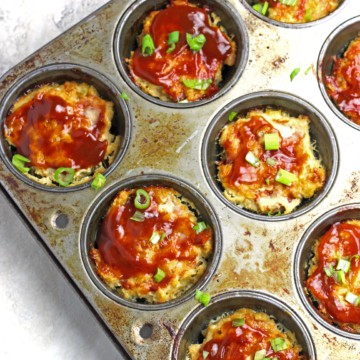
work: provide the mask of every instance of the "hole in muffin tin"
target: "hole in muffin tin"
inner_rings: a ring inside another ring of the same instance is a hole
[[[315,305],[308,297],[304,290],[306,288],[305,284],[307,277],[307,270],[309,266],[309,262],[313,255],[313,247],[315,242],[328,231],[332,224],[349,220],[360,220],[360,203],[345,205],[340,206],[329,211],[324,214],[316,220],[307,228],[300,241],[294,255],[294,279],[296,288],[302,302],[311,316],[323,326],[329,330],[339,335],[356,340],[360,340],[360,334],[352,333],[342,330],[335,324],[331,323],[318,312]]]
[[[68,225],[70,220],[69,219],[68,215],[59,211],[54,214],[51,219],[51,223],[54,228],[61,230],[65,229]]]
[[[234,40],[237,46],[236,59],[234,66],[225,66],[222,73],[223,77],[219,91],[213,96],[209,98],[193,102],[185,103],[177,103],[169,101],[163,101],[148,94],[141,90],[131,79],[125,59],[130,57],[130,53],[137,48],[137,36],[142,32],[142,25],[145,18],[151,11],[163,9],[170,2],[165,0],[138,0],[130,6],[118,23],[114,39],[114,52],[115,60],[121,75],[127,83],[138,95],[155,104],[172,108],[190,108],[203,105],[220,97],[233,87],[240,77],[245,68],[247,62],[249,50],[248,37],[245,26],[238,12],[227,2],[220,0],[211,0],[201,1],[191,0],[191,2],[201,7],[205,5],[210,8],[211,12],[215,12],[221,19],[220,25],[223,25],[229,35],[234,35]]]
[[[335,136],[331,127],[321,113],[311,105],[303,100],[290,94],[272,91],[259,92],[246,95],[234,100],[228,104],[214,116],[205,132],[201,152],[202,167],[204,171],[205,177],[215,195],[227,206],[234,211],[240,214],[253,219],[263,221],[278,221],[291,219],[299,216],[309,211],[319,203],[327,194],[330,190],[335,180],[338,168],[338,148]],[[245,115],[250,110],[256,108],[265,108],[267,107],[284,110],[292,116],[307,115],[310,119],[310,132],[311,140],[316,141],[316,147],[326,169],[326,181],[324,187],[319,191],[310,199],[304,200],[299,207],[289,214],[276,216],[271,216],[255,213],[234,204],[227,199],[223,194],[223,187],[217,179],[217,168],[216,163],[219,158],[219,148],[217,138],[222,128],[229,122],[228,118],[229,114],[233,111],[240,115]]]
[[[206,285],[217,268],[221,256],[222,242],[220,224],[218,219],[212,207],[198,191],[188,184],[174,177],[156,174],[149,175],[141,175],[123,180],[115,184],[104,190],[102,194],[90,206],[83,222],[80,235],[80,248],[82,260],[87,273],[92,281],[102,293],[114,301],[131,308],[142,310],[161,310],[176,306],[188,300],[193,297],[196,289],[201,289]],[[202,277],[189,289],[177,298],[164,303],[154,304],[148,304],[140,299],[137,302],[125,299],[106,286],[96,272],[95,266],[89,256],[89,252],[90,246],[95,244],[98,227],[114,199],[121,190],[126,189],[143,187],[152,185],[159,185],[174,189],[196,206],[200,219],[213,229],[213,251],[211,256],[208,261],[208,265]]]
[[[288,28],[304,28],[309,27],[320,24],[328,20],[334,16],[342,10],[348,1],[349,0],[340,0],[338,8],[334,11],[326,16],[317,20],[312,21],[303,23],[287,23],[279,21],[272,19],[267,16],[261,14],[252,7],[258,1],[252,0],[240,0],[249,11],[256,16],[265,21],[273,25]]]
[[[357,16],[343,23],[332,32],[325,41],[319,54],[317,68],[320,90],[326,102],[333,112],[343,121],[354,128],[360,131],[360,125],[359,125],[352,121],[337,107],[335,103],[328,94],[326,88],[326,77],[332,74],[334,63],[334,57],[341,58],[352,40],[358,36],[360,36],[360,16]]]
[[[231,313],[242,308],[248,308],[257,311],[264,312],[271,317],[275,317],[276,321],[284,327],[294,333],[299,344],[300,344],[307,359],[312,360],[316,359],[316,353],[313,341],[306,326],[297,314],[285,304],[270,295],[255,291],[234,291],[215,296],[212,298],[211,302],[207,307],[199,306],[189,314],[181,326],[176,337],[172,353],[172,360],[180,360],[187,359],[186,355],[191,344],[197,344],[203,341],[202,331],[208,327],[210,321],[218,318],[225,313]]]
[[[101,98],[114,103],[114,115],[110,132],[121,136],[120,144],[112,164],[106,170],[104,175],[109,175],[118,165],[125,154],[130,140],[131,124],[130,114],[127,105],[123,99],[119,96],[120,92],[114,84],[102,74],[90,68],[74,64],[55,64],[40,68],[25,75],[16,83],[12,86],[3,99],[0,105],[0,122],[1,126],[0,139],[0,156],[11,172],[25,183],[38,189],[53,192],[68,192],[82,189],[89,186],[91,181],[83,184],[67,187],[54,186],[54,187],[41,184],[27,177],[15,169],[11,163],[15,148],[9,145],[4,135],[3,124],[13,105],[19,97],[40,86],[46,84],[57,83],[61,84],[67,81],[84,82],[95,87]]]
[[[153,333],[153,325],[148,323],[146,323],[140,328],[139,333],[139,334],[141,337],[142,338],[146,340],[146,339],[150,339]]]

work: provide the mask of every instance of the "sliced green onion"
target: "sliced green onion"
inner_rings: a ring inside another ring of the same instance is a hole
[[[230,121],[234,120],[234,119],[237,114],[237,113],[233,111],[231,112],[230,113],[228,117],[229,122]]]
[[[180,32],[178,31],[174,31],[169,34],[167,43],[170,47],[168,48],[167,53],[169,53],[171,52],[175,49],[176,45],[175,45],[179,40],[179,36]]]
[[[260,165],[260,160],[250,151],[246,154],[245,159],[246,161],[252,165],[252,166],[257,167]]]
[[[350,269],[350,265],[351,265],[350,261],[349,261],[345,259],[340,258],[337,265],[336,270],[343,270],[346,274]]]
[[[261,14],[265,16],[267,12],[269,5],[270,4],[266,1],[265,1],[262,7]]]
[[[106,177],[100,173],[97,173],[94,179],[91,184],[91,187],[95,189],[95,190],[99,190],[100,189],[105,185],[106,181]]]
[[[265,150],[278,150],[280,146],[278,133],[272,133],[268,134],[265,134],[264,136],[265,146]]]
[[[234,319],[232,322],[232,326],[235,327],[240,327],[244,325],[245,323],[245,319],[243,318],[237,318],[239,319]]]
[[[279,2],[285,5],[292,6],[294,6],[296,4],[297,0],[279,0]]]
[[[209,353],[209,352],[204,350],[202,354],[204,360],[208,357]]]
[[[155,49],[155,46],[152,38],[150,34],[146,34],[142,39],[142,51],[141,51],[144,56],[150,56],[154,53]]]
[[[332,277],[335,273],[335,271],[331,263],[329,266],[330,267],[325,267],[324,270],[325,274],[329,277]]]
[[[266,159],[266,163],[271,166],[277,165],[275,164],[277,163],[276,160],[270,157]]]
[[[290,76],[290,80],[293,81],[293,79],[297,76],[300,71],[300,68],[296,68],[291,72]]]
[[[336,281],[342,284],[346,283],[345,282],[345,272],[342,270],[337,270],[334,275]]]
[[[285,339],[281,337],[279,337],[272,340],[271,341],[271,346],[272,348],[275,352],[287,349],[287,344],[285,343]]]
[[[305,13],[304,18],[306,21],[311,21],[312,19],[311,10],[312,9],[308,8]]]
[[[162,281],[166,276],[165,272],[159,268],[157,268],[157,272],[154,276],[154,281],[158,283]]]
[[[201,90],[205,90],[209,87],[212,82],[212,79],[182,79],[183,84],[187,87],[192,89]]]
[[[134,204],[137,209],[141,209],[142,210],[146,209],[150,206],[151,198],[150,200],[150,195],[145,190],[141,189],[137,189],[136,194],[136,196],[134,200]]]
[[[256,351],[255,355],[254,356],[254,360],[264,360],[266,355],[266,349],[261,349],[263,350]]]
[[[351,304],[357,306],[359,305],[360,301],[360,297],[359,297],[356,295],[350,292],[348,292],[345,297],[345,300]]]
[[[164,233],[160,234],[159,232],[155,231],[154,231],[151,236],[149,240],[152,244],[156,244],[161,240],[163,239],[165,234]]]
[[[121,98],[125,100],[129,100],[129,98],[127,94],[123,91],[120,96],[121,96]]]
[[[201,232],[207,228],[207,226],[205,222],[200,222],[196,224],[193,228],[193,229],[196,233],[197,234],[201,233]]]
[[[69,168],[61,167],[56,170],[54,174],[55,181],[60,185],[65,187],[69,185],[72,182],[74,177],[75,171],[73,168]]]
[[[291,186],[293,182],[297,180],[297,176],[294,174],[283,169],[279,169],[279,170],[275,177],[275,181],[276,181],[287,186]]]
[[[258,4],[255,4],[252,6],[254,10],[258,12],[258,13],[262,13],[262,9],[263,7],[261,3],[256,3]]]
[[[308,75],[309,71],[310,72],[312,68],[311,64],[305,71],[305,75]]]
[[[268,10],[269,4],[266,0],[263,4],[259,3],[255,4],[252,6],[254,10],[263,15],[264,15],[265,17]]]
[[[207,306],[209,304],[211,297],[209,293],[203,292],[197,289],[196,288],[195,295],[195,299],[199,301],[199,302],[205,306]]]
[[[145,216],[144,213],[143,213],[139,211],[135,211],[134,215],[130,218],[131,220],[139,222],[143,222],[145,220]]]
[[[201,34],[198,35],[193,37],[191,34],[187,33],[186,34],[186,39],[189,46],[191,50],[195,51],[199,51],[204,45],[206,41],[206,39],[205,35]]]
[[[19,154],[15,154],[12,158],[12,163],[16,169],[23,173],[25,173],[29,172],[30,168],[24,166],[26,162],[27,163],[31,161],[31,160]]]
[[[270,185],[270,181],[267,177],[267,179],[265,179],[266,184],[269,185]]]

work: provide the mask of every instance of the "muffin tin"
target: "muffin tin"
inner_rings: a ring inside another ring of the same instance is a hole
[[[238,306],[261,308],[297,333],[299,341],[306,346],[310,359],[334,359],[357,358],[360,351],[359,339],[326,325],[313,312],[304,299],[300,272],[308,245],[299,247],[314,222],[324,214],[340,205],[351,207],[360,197],[360,164],[354,155],[359,147],[357,130],[334,113],[320,91],[322,80],[316,73],[326,61],[319,55],[326,40],[336,28],[340,29],[358,12],[356,0],[344,1],[339,9],[328,17],[305,26],[278,26],[251,12],[249,2],[234,0],[208,0],[209,4],[224,14],[225,26],[242,39],[236,39],[245,52],[231,72],[225,75],[224,87],[215,98],[192,104],[178,104],[159,102],[140,93],[129,80],[122,60],[132,46],[143,15],[140,9],[163,5],[164,1],[126,1],[114,0],[15,67],[0,80],[1,118],[2,123],[12,102],[19,94],[42,81],[59,81],[61,76],[86,80],[96,86],[105,97],[114,102],[117,110],[118,130],[123,136],[122,148],[107,176],[106,187],[98,192],[88,186],[52,190],[32,183],[12,169],[9,150],[1,133],[0,187],[30,230],[43,245],[119,346],[119,351],[125,358],[173,360],[183,359],[184,342],[197,337],[200,328],[220,312],[233,310]],[[112,194],[124,184],[153,181],[156,179],[185,188],[186,193],[199,201],[212,222],[220,242],[208,273],[198,286],[214,296],[208,308],[202,308],[190,293],[183,299],[161,306],[132,306],[111,296],[97,283],[86,256],[86,247],[92,232]],[[263,217],[234,209],[222,199],[214,177],[213,163],[214,149],[213,141],[218,126],[232,109],[241,110],[257,105],[263,105],[270,101],[295,113],[304,110],[313,119],[312,132],[328,171],[328,179],[323,193],[288,217]],[[301,68],[298,74],[291,82],[290,75],[294,68]],[[127,93],[129,100],[119,99],[122,91]]]

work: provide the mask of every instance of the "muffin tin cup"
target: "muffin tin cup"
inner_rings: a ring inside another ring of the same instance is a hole
[[[164,101],[154,97],[144,92],[134,83],[129,74],[128,67],[126,59],[130,57],[131,52],[137,48],[137,36],[141,33],[143,21],[148,14],[155,9],[159,10],[165,7],[168,1],[164,0],[137,0],[129,7],[120,20],[116,29],[114,39],[114,55],[117,66],[121,75],[130,87],[134,91],[145,99],[157,105],[173,108],[180,109],[197,107],[206,104],[219,98],[233,87],[239,79],[245,68],[248,58],[249,48],[249,44],[247,32],[242,20],[238,13],[227,0],[206,0],[206,5],[211,11],[216,13],[222,19],[219,25],[223,25],[229,35],[234,35],[234,40],[237,46],[236,59],[234,66],[225,66],[222,73],[223,77],[219,91],[213,96],[209,98],[193,102],[185,103],[177,103],[169,101]],[[204,4],[204,2],[190,0],[195,4]]]
[[[293,219],[309,211],[317,205],[327,194],[330,190],[335,180],[338,168],[339,158],[337,142],[332,128],[324,117],[318,110],[308,103],[301,99],[293,95],[285,93],[272,91],[265,91],[246,95],[232,101],[217,113],[211,121],[206,131],[201,151],[201,157],[203,170],[207,181],[210,187],[217,197],[228,207],[232,210],[244,216],[261,221],[270,221],[270,222]],[[316,146],[323,163],[326,169],[326,182],[323,188],[310,199],[305,200],[296,210],[289,214],[277,216],[269,216],[255,213],[245,209],[230,202],[223,194],[222,186],[217,179],[217,169],[216,162],[218,159],[219,151],[217,141],[218,136],[222,128],[229,122],[228,115],[233,111],[237,113],[237,116],[244,115],[250,110],[254,108],[265,108],[270,107],[277,109],[282,109],[289,113],[291,116],[306,115],[310,118],[310,133],[311,139],[316,141]]]
[[[353,203],[355,204],[342,205],[327,212],[314,221],[307,229],[303,235],[296,250],[294,260],[294,279],[296,288],[299,296],[303,304],[312,317],[325,328],[338,335],[355,340],[360,340],[360,334],[352,333],[342,330],[332,324],[326,319],[317,310],[304,291],[306,279],[306,269],[312,254],[312,249],[316,241],[328,231],[331,226],[336,223],[354,219],[356,220],[360,220],[360,203]]]
[[[339,0],[340,4],[336,10],[324,17],[317,20],[307,22],[303,23],[287,23],[278,21],[270,18],[256,11],[252,6],[258,1],[252,0],[240,0],[249,11],[256,16],[272,25],[292,29],[300,29],[309,27],[319,25],[329,20],[334,17],[345,7],[349,0]]]
[[[80,235],[80,251],[83,264],[88,275],[97,288],[105,295],[114,301],[130,308],[141,310],[162,310],[174,307],[188,300],[194,296],[195,289],[201,289],[207,284],[216,270],[220,259],[222,247],[222,237],[220,225],[217,217],[212,207],[200,193],[188,184],[174,177],[156,174],[132,177],[114,184],[101,194],[90,206],[83,222]],[[201,217],[213,230],[213,252],[205,272],[199,280],[181,296],[173,300],[159,304],[144,304],[124,299],[119,295],[110,290],[103,282],[97,274],[95,267],[88,255],[89,251],[90,245],[95,243],[97,231],[100,223],[118,192],[124,189],[143,187],[151,185],[159,185],[175,189],[194,205]]]
[[[12,173],[19,178],[25,183],[40,190],[52,192],[69,192],[83,189],[90,186],[90,182],[74,186],[64,187],[43,185],[29,178],[14,168],[11,162],[12,154],[10,146],[5,138],[2,125],[11,108],[18,98],[30,91],[44,84],[59,83],[63,83],[67,81],[84,82],[95,87],[101,98],[114,103],[114,115],[111,130],[121,137],[121,143],[112,164],[106,170],[104,175],[109,175],[119,164],[124,156],[130,142],[131,130],[131,120],[129,110],[125,101],[120,98],[120,91],[110,80],[100,73],[90,68],[81,65],[64,63],[50,65],[40,68],[29,73],[24,76],[7,92],[0,105],[0,122],[1,126],[0,141],[0,154],[2,159]]]
[[[294,333],[298,342],[301,346],[304,354],[310,360],[316,360],[316,350],[312,339],[306,326],[298,315],[292,309],[282,302],[274,297],[258,291],[234,291],[221,294],[213,297],[210,303],[207,307],[199,306],[192,312],[190,313],[182,324],[176,336],[172,352],[172,360],[185,360],[188,349],[191,344],[197,344],[202,336],[202,331],[207,328],[210,321],[219,317],[225,313],[230,313],[242,308],[248,308],[255,311],[264,312],[270,316],[275,317],[275,321],[281,324],[287,329]]]
[[[360,35],[360,16],[358,16],[348,20],[340,25],[328,36],[323,45],[319,54],[317,67],[317,71],[319,82],[319,86],[322,94],[327,104],[337,117],[355,129],[360,130],[360,125],[359,125],[352,121],[337,107],[335,103],[328,94],[326,88],[326,77],[331,75],[334,63],[334,57],[342,57],[348,46],[353,39]]]

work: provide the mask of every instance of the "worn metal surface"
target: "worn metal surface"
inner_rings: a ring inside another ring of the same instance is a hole
[[[317,323],[304,308],[296,291],[292,275],[295,249],[303,233],[309,224],[326,211],[340,204],[356,202],[360,194],[360,163],[353,161],[358,146],[358,132],[335,116],[322,97],[315,74],[316,62],[321,47],[326,38],[335,27],[359,12],[357,2],[352,0],[336,15],[318,25],[300,29],[283,28],[267,24],[252,14],[237,0],[229,0],[245,21],[250,41],[249,59],[242,77],[230,91],[218,99],[201,107],[190,109],[172,109],[152,104],[133,92],[119,74],[113,55],[113,38],[116,26],[121,16],[132,1],[113,1],[17,66],[0,80],[0,98],[24,74],[46,64],[70,62],[88,66],[104,74],[129,95],[129,105],[133,121],[133,133],[129,148],[123,160],[108,178],[108,186],[119,180],[143,173],[156,173],[169,174],[191,183],[206,197],[216,210],[220,219],[223,235],[223,252],[218,270],[205,289],[214,295],[231,290],[260,290],[284,301],[305,321],[313,338],[319,359],[336,359],[357,358],[360,351],[360,343],[335,334]],[[214,115],[228,103],[241,95],[260,90],[280,90],[296,95],[311,103],[322,112],[334,129],[340,149],[340,162],[337,178],[327,197],[311,211],[294,219],[278,222],[261,222],[233,212],[229,209],[213,194],[204,177],[200,159],[200,150],[205,130]],[[134,359],[169,359],[174,337],[183,320],[197,305],[194,299],[173,308],[159,312],[134,310],[113,302],[95,287],[86,273],[81,261],[79,249],[79,235],[83,217],[95,197],[101,198],[101,192],[97,194],[90,188],[68,193],[53,193],[36,189],[25,184],[15,176],[0,161],[0,180],[3,187],[35,229],[42,240],[81,290],[92,306],[119,341]],[[139,330],[143,324],[153,324],[153,333],[150,339],[139,338]],[[61,213],[69,216],[69,222],[64,229],[57,228],[54,218]],[[303,69],[291,83],[289,75],[296,66]],[[303,74],[310,64],[314,69],[309,75]]]

